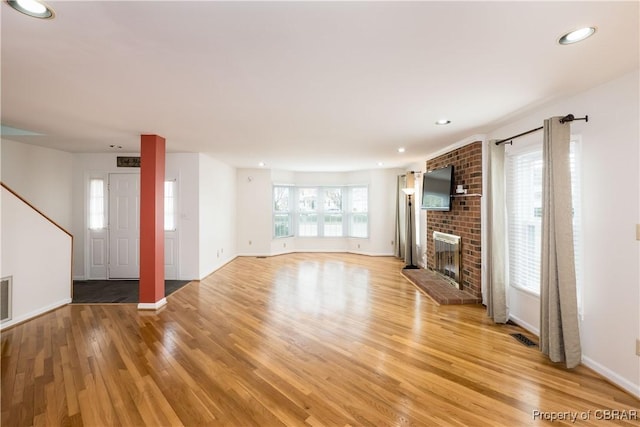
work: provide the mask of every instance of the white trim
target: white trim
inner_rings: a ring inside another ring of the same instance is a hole
[[[250,253],[246,252],[247,253],[240,253],[235,256],[238,257],[268,257],[273,256],[273,253],[269,252],[254,253]],[[286,252],[284,253],[288,253],[290,252]],[[213,271],[217,271],[217,269]]]
[[[71,298],[66,298],[35,310],[14,318],[1,324],[0,331],[6,328],[26,321],[53,310],[71,303]]]
[[[350,250],[344,253],[353,254],[375,257],[381,257],[394,256],[394,252],[384,253],[373,252],[359,251]]]
[[[288,251],[282,251],[266,253],[254,254],[245,253],[236,255],[239,257],[270,257],[298,253],[332,253],[355,254],[359,255],[379,257],[394,256],[393,252],[386,253],[382,252],[371,252],[350,250],[322,249],[296,249]]]
[[[439,150],[429,154],[426,160],[431,160],[456,149],[461,148],[472,143],[480,141],[484,144],[486,140],[487,134],[476,134],[459,141],[452,144]]]
[[[614,384],[628,392],[637,398],[640,398],[640,384],[635,384],[619,375],[597,362],[583,355],[582,360],[582,364],[601,375]]]
[[[157,310],[161,308],[167,304],[167,302],[166,298],[162,298],[162,299],[154,303],[139,303],[137,307],[139,311],[140,310]]]
[[[216,267],[209,273],[203,277],[199,279],[198,280],[198,281],[202,281],[203,280],[207,277],[214,273],[228,264],[237,258],[240,255],[235,255],[220,265]]]
[[[539,329],[528,323],[522,320],[510,313],[509,316],[509,320],[513,321],[515,323],[519,326],[532,333],[539,337],[540,333]]]
[[[518,290],[531,296],[535,298],[540,299],[540,292],[527,287],[522,286],[514,284],[509,284],[510,287]]]

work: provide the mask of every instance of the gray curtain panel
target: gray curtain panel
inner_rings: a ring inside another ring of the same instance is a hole
[[[490,141],[488,152],[487,195],[488,199],[487,208],[486,229],[489,237],[487,250],[488,263],[487,276],[488,282],[486,287],[487,293],[486,300],[488,316],[492,318],[496,323],[506,323],[508,319],[508,314],[506,284],[506,239],[507,231],[506,227],[505,176],[505,145],[496,145],[494,141]]]
[[[570,151],[570,123],[560,123],[560,117],[553,117],[544,121],[543,166],[541,277],[540,350],[555,362],[565,362],[568,369],[575,367],[581,363],[581,349],[578,318],[573,238],[572,203],[570,165],[569,157]]]
[[[409,206],[409,196],[402,192],[401,193],[405,207],[406,218],[405,247],[405,252],[404,256],[405,264],[417,266],[418,263],[416,247],[416,228],[414,211],[415,209],[415,194],[411,196],[411,209]]]
[[[396,198],[396,218],[395,245],[394,249],[396,258],[404,258],[405,252],[405,217],[406,213],[405,204],[405,196],[401,189],[405,187],[406,175],[400,175],[397,177]]]

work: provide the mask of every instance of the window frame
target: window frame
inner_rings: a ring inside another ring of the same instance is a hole
[[[292,237],[301,238],[369,238],[369,190],[368,185],[327,185],[323,186],[313,185],[294,185],[272,184],[272,233],[273,239]],[[276,228],[275,191],[277,187],[289,188],[289,226],[290,234],[286,236],[277,236]],[[355,214],[366,215],[366,236],[354,236],[351,221],[354,214],[351,209],[353,189],[366,188],[366,210]],[[303,216],[315,216],[315,234],[304,234],[300,232],[304,226]],[[340,209],[336,210],[326,206],[330,190],[339,190]],[[332,222],[328,220],[326,216],[340,216],[340,234],[329,234],[327,230],[331,227]],[[313,199],[309,208],[301,207],[301,194],[306,190],[313,190]]]
[[[294,200],[292,189],[293,187],[290,185],[274,184],[272,187],[272,239],[289,238],[294,236],[293,221],[291,207]],[[276,210],[275,197],[277,187],[278,188],[282,188],[287,190],[288,194],[287,199],[288,197],[287,209],[283,211]],[[287,215],[287,235],[278,235],[276,229],[277,231],[278,226],[276,222],[276,215]]]
[[[347,227],[348,229],[346,237],[364,239],[368,239],[370,234],[369,208],[370,202],[369,194],[370,194],[368,185],[353,185],[349,186],[348,201],[348,209]],[[354,212],[354,205],[353,194],[355,189],[362,189],[366,190],[366,210],[361,212]],[[356,214],[363,215],[363,213],[366,217],[366,230],[364,236],[354,235],[353,218]]]
[[[582,292],[583,276],[582,272],[583,254],[582,205],[582,178],[581,137],[572,135],[570,142],[571,146],[570,159],[571,166],[575,168],[571,173],[572,205],[574,211],[573,220],[574,252],[577,295],[579,312],[582,313]],[[525,143],[517,147],[510,146],[505,153],[505,163],[507,202],[507,223],[512,222],[509,210],[510,205],[509,194],[510,188],[509,163],[513,158],[539,153],[540,160],[542,160],[542,140],[537,140],[533,142]],[[540,294],[540,282],[537,280],[537,287],[528,286],[518,283],[514,283],[512,275],[512,260],[512,248],[508,247],[508,271],[507,278],[509,286],[539,298]],[[539,219],[539,234],[538,238],[541,242],[541,215]],[[510,235],[512,231],[508,229],[506,234]],[[537,266],[540,270],[541,259]],[[542,185],[542,178],[540,178],[540,188]],[[532,201],[532,206],[536,202]]]
[[[87,215],[87,227],[89,230],[94,232],[106,230],[108,228],[107,219],[107,207],[108,193],[106,180],[102,177],[90,177],[88,181],[88,192]],[[96,197],[93,192],[94,187],[93,182],[100,182],[101,194]],[[100,204],[102,212],[94,212],[96,204]],[[101,225],[94,224],[94,218],[98,218],[99,216],[101,220]],[[95,199],[97,203],[93,203]],[[97,200],[99,196],[99,200]]]
[[[169,179],[164,181],[164,215],[163,226],[165,232],[175,232],[177,229],[178,220],[178,216],[177,189],[177,179]],[[170,197],[167,193],[167,187],[168,183],[172,188],[172,193]],[[167,220],[169,216],[171,219],[172,225],[171,229],[167,227]],[[168,211],[168,207],[171,207],[170,211]]]

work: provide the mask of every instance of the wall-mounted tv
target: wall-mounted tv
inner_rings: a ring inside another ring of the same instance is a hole
[[[421,208],[426,210],[437,211],[450,211],[452,196],[454,188],[454,169],[453,165],[444,167],[423,173],[423,186],[422,203]]]

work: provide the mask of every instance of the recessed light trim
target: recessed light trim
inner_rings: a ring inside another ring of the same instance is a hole
[[[576,43],[584,40],[596,33],[596,27],[585,27],[567,33],[562,36],[557,40],[560,45],[567,45]]]
[[[436,125],[447,125],[451,123],[451,120],[445,119],[440,119],[435,122]]]
[[[401,147],[396,150],[400,153],[404,153],[406,151],[404,147]]]
[[[20,12],[26,15],[37,18],[42,19],[51,19],[55,17],[55,14],[52,8],[41,1],[37,0],[7,0],[7,2],[11,7]]]
[[[261,162],[258,163],[258,166],[261,167],[265,167],[266,165],[266,163],[261,161]]]

